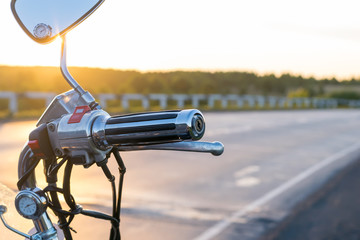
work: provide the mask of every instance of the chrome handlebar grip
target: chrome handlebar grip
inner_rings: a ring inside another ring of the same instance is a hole
[[[101,116],[95,119],[92,125],[92,138],[97,148],[105,150],[110,148],[115,145],[119,151],[156,150],[193,151],[194,152],[206,152],[218,156],[222,154],[224,150],[224,145],[219,142],[192,142],[202,138],[205,132],[205,123],[204,118],[200,111],[192,109],[190,110],[153,112],[147,113],[132,114],[112,117],[105,116]]]
[[[127,146],[119,146],[118,149],[120,151],[126,151],[147,150],[166,150],[183,151],[200,152],[204,152],[213,154],[214,156],[218,156],[222,154],[224,150],[224,145],[220,142],[189,142],[183,141],[185,142],[178,142],[161,144],[149,145]]]
[[[126,115],[108,118],[104,127],[106,129],[103,133],[98,135],[97,139],[102,139],[98,137],[102,135],[105,137],[101,140],[103,141],[93,140],[99,145],[109,144],[110,145],[139,145],[156,144],[174,142],[185,140],[197,140],[201,139],[205,131],[205,123],[204,118],[200,111],[192,109],[193,110],[171,111],[155,112],[135,114]],[[93,125],[96,126],[96,121]]]

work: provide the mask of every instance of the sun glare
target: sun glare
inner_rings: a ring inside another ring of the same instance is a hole
[[[247,1],[226,0],[222,1],[209,0],[187,1],[177,2],[162,0],[147,1],[143,0],[129,1],[116,1],[108,0],[89,18],[68,34],[68,57],[69,65],[94,67],[143,70],[141,71],[182,69],[219,70],[242,70],[263,73],[279,73],[288,72],[305,75],[350,77],[360,75],[360,71],[357,65],[360,59],[360,20],[357,13],[360,3],[354,0],[346,0],[341,2],[324,0],[295,2],[282,0],[268,1],[263,0]],[[26,36],[14,20],[7,3],[0,2],[0,21],[8,23],[3,27],[8,37],[1,38],[0,51],[0,64],[15,65],[36,65],[59,66],[60,39],[48,45],[39,45]]]

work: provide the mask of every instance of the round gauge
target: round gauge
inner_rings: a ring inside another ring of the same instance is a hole
[[[27,216],[31,216],[35,214],[37,209],[37,204],[35,199],[31,197],[27,196],[23,196],[19,201],[19,209],[22,214]]]
[[[52,28],[50,26],[43,23],[41,23],[36,25],[33,31],[34,32],[34,36],[39,39],[44,39],[50,37],[51,37],[52,32]]]
[[[15,205],[17,210],[19,214],[26,218],[31,219],[36,219],[42,215],[46,210],[47,204],[47,200],[45,195],[40,189],[36,188],[32,189],[28,189],[20,191],[16,197],[15,201]]]

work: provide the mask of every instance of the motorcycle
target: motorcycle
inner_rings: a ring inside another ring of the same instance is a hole
[[[15,199],[15,206],[19,214],[25,218],[33,221],[35,231],[31,235],[22,232],[8,225],[4,217],[6,206],[0,205],[0,217],[4,225],[10,230],[28,239],[35,240],[58,240],[62,234],[67,240],[72,239],[70,223],[79,214],[111,222],[110,240],[121,240],[120,229],[120,216],[123,182],[126,169],[124,162],[119,153],[123,151],[150,150],[167,150],[201,152],[206,152],[217,156],[222,154],[224,150],[223,144],[219,142],[198,142],[203,136],[205,132],[205,122],[203,114],[198,110],[194,109],[139,113],[116,116],[110,116],[95,100],[93,96],[79,85],[69,72],[66,61],[66,34],[77,26],[101,6],[104,0],[91,0],[83,1],[61,0],[56,1],[38,0],[11,0],[11,9],[18,23],[28,36],[38,43],[43,44],[51,43],[57,37],[62,37],[61,61],[60,66],[62,74],[72,89],[55,97],[38,121],[19,157],[18,168],[18,192]],[[74,164],[88,168],[95,165],[101,168],[106,178],[110,181],[112,189],[112,206],[113,210],[111,215],[100,212],[85,209],[77,203],[71,192],[71,175]],[[36,183],[35,169],[41,160],[43,162],[45,178],[48,186],[41,190]],[[107,164],[111,154],[115,158],[119,168],[119,177],[118,190],[116,190],[115,178]],[[63,169],[64,175],[62,187],[57,186],[59,169]],[[52,222],[48,213],[51,209],[58,219],[57,229]],[[63,195],[65,202],[60,201],[59,195]],[[62,204],[67,204],[66,211]]]

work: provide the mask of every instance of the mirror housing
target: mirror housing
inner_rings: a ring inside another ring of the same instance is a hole
[[[14,16],[19,24],[28,36],[38,43],[45,44],[52,42],[57,36],[62,36],[82,22],[96,10],[105,0],[88,0],[84,1],[64,0],[11,0],[11,8]]]

